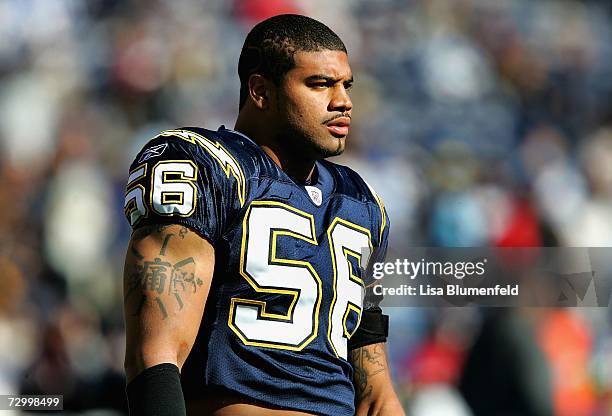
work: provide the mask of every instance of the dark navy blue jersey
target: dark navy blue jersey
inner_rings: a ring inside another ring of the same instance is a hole
[[[347,360],[347,341],[357,330],[363,308],[377,307],[376,301],[365,297],[365,267],[369,261],[382,261],[386,251],[389,221],[381,200],[359,175],[350,169],[324,160],[316,162],[313,183],[306,185],[298,183],[281,170],[259,146],[246,136],[224,128],[214,131],[196,128],[185,128],[163,132],[151,140],[140,152],[131,166],[125,200],[125,213],[133,228],[160,223],[184,224],[209,241],[215,248],[214,276],[197,340],[182,372],[185,398],[220,392],[235,394],[264,405],[319,414],[354,415],[354,392],[351,366]]]

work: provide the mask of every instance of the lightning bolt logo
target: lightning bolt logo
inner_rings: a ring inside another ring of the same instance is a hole
[[[241,207],[244,205],[246,198],[246,180],[242,169],[237,161],[228,150],[223,147],[219,142],[210,140],[203,136],[194,132],[186,130],[166,130],[157,136],[177,137],[187,141],[193,144],[197,144],[206,150],[219,164],[228,179],[232,175],[236,180],[238,195]]]

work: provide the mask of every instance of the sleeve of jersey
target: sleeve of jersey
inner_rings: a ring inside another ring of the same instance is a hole
[[[384,262],[386,258],[388,245],[388,238],[390,226],[390,221],[385,209],[381,202],[381,225],[379,229],[379,243],[374,248],[368,264],[365,283],[366,287],[363,310],[375,308],[379,308],[379,305],[383,298],[383,296],[374,294],[373,287],[379,281],[373,278],[373,272],[374,264]]]
[[[348,349],[352,350],[376,343],[387,342],[389,320],[387,315],[383,314],[379,305],[383,298],[383,295],[376,295],[373,290],[376,281],[373,277],[373,264],[385,261],[388,243],[388,236],[390,223],[384,207],[380,201],[381,226],[378,231],[379,239],[378,244],[374,248],[368,264],[365,285],[366,287],[362,314],[360,324],[358,329],[348,341]]]
[[[137,156],[131,166],[125,195],[124,212],[133,230],[147,225],[166,224],[182,224],[195,231],[214,245],[224,232],[224,226],[230,221],[233,214],[240,206],[234,177],[225,173],[223,162],[223,154],[215,154],[195,140],[191,142],[185,138],[168,135],[162,133],[147,144]],[[221,146],[217,152],[225,151]],[[210,149],[215,151],[214,142]]]

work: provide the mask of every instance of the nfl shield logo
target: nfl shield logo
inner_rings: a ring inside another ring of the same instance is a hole
[[[311,199],[315,205],[320,206],[322,202],[322,194],[321,190],[315,187],[311,186],[304,186],[307,191]]]

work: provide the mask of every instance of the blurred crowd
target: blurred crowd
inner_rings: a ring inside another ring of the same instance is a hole
[[[245,35],[255,23],[276,13],[299,12],[317,18],[336,30],[347,46],[356,84],[351,95],[355,107],[348,151],[335,161],[355,168],[382,194],[392,222],[390,247],[397,253],[412,246],[612,246],[612,8],[608,1],[452,0],[88,0],[2,0],[0,10],[0,393],[64,394],[64,407],[76,413],[103,408],[107,414],[121,414],[125,410],[123,369],[122,262],[130,230],[121,210],[128,167],[139,148],[160,130],[180,126],[233,127],[238,107],[237,61]],[[392,323],[389,350],[391,365],[401,398],[414,415],[556,415],[564,416],[603,415],[612,413],[612,317],[607,307],[523,310],[389,308]]]

